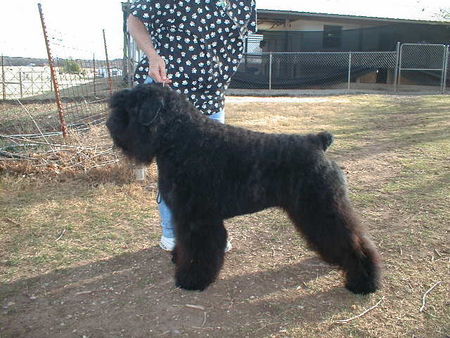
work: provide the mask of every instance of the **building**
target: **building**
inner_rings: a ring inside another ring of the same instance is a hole
[[[450,44],[450,22],[440,21],[382,18],[347,15],[343,15],[320,13],[311,13],[281,10],[259,9],[258,14],[258,34],[262,35],[265,42],[265,51],[278,52],[304,52],[319,51],[323,52],[336,51],[391,51],[395,50],[397,42],[445,44]]]
[[[326,13],[305,12],[281,9],[258,9],[258,33],[250,35],[246,41],[244,58],[231,83],[231,88],[321,88],[345,82],[387,84],[392,85],[396,79],[399,54],[398,43],[450,44],[450,21],[428,20],[413,18],[395,18]],[[442,72],[433,70],[413,73],[403,72],[402,77],[403,82],[434,85],[446,80]],[[133,64],[142,56],[127,32],[124,24],[125,57],[128,61],[128,78],[133,70]],[[444,48],[435,55],[434,49],[426,53],[414,51],[425,59],[423,63],[441,63],[442,70],[446,67],[441,60],[448,59],[448,51]],[[128,14],[128,5],[123,3],[124,23]],[[353,54],[353,60],[350,52],[356,52],[361,54]]]
[[[401,50],[398,43],[418,43],[425,48],[414,49],[409,57],[413,58],[412,62],[425,70],[420,72],[402,72],[402,83],[438,86],[444,81],[445,65],[448,55],[447,46],[450,42],[450,22],[440,21],[396,18],[384,18],[337,14],[303,12],[287,10],[258,9],[258,34],[250,36],[247,42],[247,54],[237,73],[233,78],[231,88],[322,88],[340,84],[350,87],[350,82],[357,83],[376,84],[379,89],[382,84],[393,85],[396,80]],[[428,44],[442,44],[442,46],[428,46]],[[443,69],[441,71],[428,69]]]

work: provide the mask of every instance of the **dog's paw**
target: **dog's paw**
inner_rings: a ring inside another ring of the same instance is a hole
[[[361,294],[363,295],[373,293],[377,291],[380,287],[379,279],[375,278],[365,278],[359,277],[361,278],[356,278],[348,280],[345,287],[350,291],[353,293],[357,294]]]
[[[368,242],[363,253],[359,259],[355,260],[352,269],[346,275],[346,288],[350,291],[356,294],[367,294],[376,292],[380,287],[381,273],[380,260],[377,252],[372,246],[370,242]]]
[[[176,275],[176,287],[187,290],[198,291],[203,291],[215,280],[210,277],[204,274],[198,274],[187,272],[182,273],[178,272]]]

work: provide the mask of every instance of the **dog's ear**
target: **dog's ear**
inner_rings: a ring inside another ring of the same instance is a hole
[[[153,98],[147,100],[140,106],[138,114],[138,122],[142,125],[146,126],[150,126],[156,119],[163,108],[164,107],[164,103],[162,99],[157,98]]]

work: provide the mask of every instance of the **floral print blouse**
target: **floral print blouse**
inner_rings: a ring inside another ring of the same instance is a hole
[[[204,114],[211,115],[224,109],[224,93],[238,67],[244,51],[244,40],[248,33],[256,31],[256,15],[255,0],[136,0],[131,4],[130,13],[142,21],[150,34],[154,46],[159,55],[163,58],[166,64],[168,77],[172,80],[171,87],[184,95]],[[137,65],[134,77],[135,83],[143,83],[148,76],[149,66],[149,59],[145,56]]]

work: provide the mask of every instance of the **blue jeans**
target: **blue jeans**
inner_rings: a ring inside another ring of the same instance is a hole
[[[173,222],[173,217],[171,211],[165,202],[161,197],[158,201],[159,210],[161,219],[162,233],[164,237],[171,238],[175,238],[175,226]],[[225,123],[225,114],[224,110],[219,112],[208,116],[208,117],[221,123]],[[153,82],[152,78],[147,77],[144,83],[151,83]]]
[[[162,233],[164,237],[171,238],[176,238],[175,231],[175,226],[173,222],[173,217],[171,211],[165,202],[161,197],[158,202],[160,215],[161,219]],[[225,113],[223,110],[219,112],[208,116],[208,117],[221,123],[225,123]]]

